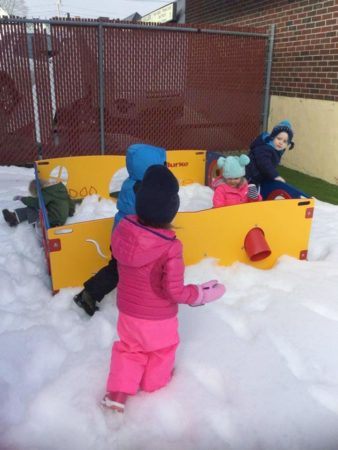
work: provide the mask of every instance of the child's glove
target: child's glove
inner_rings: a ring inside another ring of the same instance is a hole
[[[22,196],[20,195],[15,195],[13,198],[14,201],[21,200],[22,198]]]
[[[216,280],[211,280],[207,282],[197,286],[199,291],[199,295],[197,299],[191,306],[199,306],[216,300],[223,296],[226,290],[225,286]]]
[[[259,195],[258,190],[255,184],[249,184],[248,187],[248,191],[247,195],[249,199],[253,200],[257,200]]]

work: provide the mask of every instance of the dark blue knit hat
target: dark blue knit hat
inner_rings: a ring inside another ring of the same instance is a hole
[[[147,169],[136,196],[136,213],[141,221],[147,225],[163,225],[171,223],[178,211],[180,203],[178,192],[179,190],[179,185],[177,180],[170,170],[166,166],[160,165],[153,165]]]
[[[277,124],[272,130],[269,136],[269,139],[272,140],[280,133],[285,131],[288,135],[288,143],[292,149],[294,145],[292,141],[294,133],[293,132],[292,127],[290,122],[286,120],[284,120]]]

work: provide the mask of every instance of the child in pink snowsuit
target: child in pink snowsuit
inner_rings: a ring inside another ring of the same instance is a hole
[[[226,288],[215,280],[199,285],[184,285],[184,264],[182,256],[182,244],[176,237],[170,225],[179,209],[178,182],[166,166],[154,165],[147,169],[139,190],[136,195],[136,216],[126,216],[114,231],[111,244],[113,256],[118,260],[119,281],[117,289],[117,305],[119,312],[117,327],[119,340],[114,342],[112,349],[110,371],[107,382],[107,393],[102,401],[103,405],[116,411],[123,412],[125,403],[129,395],[135,395],[139,389],[149,392],[162,388],[170,381],[173,371],[176,351],[179,341],[177,316],[179,303],[184,303],[194,307],[221,298]]]
[[[215,189],[213,199],[213,206],[218,207],[235,205],[250,202],[259,201],[263,198],[258,194],[257,187],[253,184],[249,186],[245,178],[245,166],[249,164],[250,160],[248,156],[244,154],[238,156],[218,157],[217,164],[223,174],[214,180],[213,187]]]

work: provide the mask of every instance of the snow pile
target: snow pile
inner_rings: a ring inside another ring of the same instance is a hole
[[[115,201],[108,199],[102,198],[98,195],[94,194],[84,198],[81,203],[76,205],[75,212],[73,216],[67,219],[67,224],[81,222],[110,217],[114,217],[117,212],[116,203]]]
[[[112,217],[117,213],[116,202],[113,200],[101,198],[100,196],[95,194],[85,197],[80,204],[77,204],[74,216],[67,218],[67,224],[88,221],[103,218]],[[212,202],[213,192],[211,188],[195,183],[188,186],[181,186],[179,191],[180,201],[180,207],[179,211],[195,211],[212,208]],[[118,185],[115,184],[114,189],[120,189],[122,182]],[[115,190],[111,192],[117,192]]]

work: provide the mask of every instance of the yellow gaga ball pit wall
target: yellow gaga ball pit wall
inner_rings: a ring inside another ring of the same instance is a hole
[[[297,199],[293,200],[268,201],[193,212],[178,213],[174,221],[176,235],[183,241],[185,264],[194,264],[206,257],[218,258],[220,264],[227,265],[239,261],[261,269],[271,268],[279,257],[285,254],[301,259],[306,259],[308,242],[310,233],[314,203],[314,199]],[[49,262],[53,291],[66,287],[82,286],[84,282],[108,262],[110,257],[110,241],[113,218],[105,218],[45,229],[47,254]],[[88,156],[50,159],[36,162],[38,178],[53,178],[64,181],[72,197],[79,199],[91,194],[96,194],[109,199],[109,184],[114,174],[125,166],[125,156],[108,156]],[[181,186],[196,182],[204,185],[205,173],[206,151],[182,150],[166,152],[168,165],[178,179]],[[249,231],[257,227],[261,229],[271,252],[266,258],[258,261],[251,261],[244,247],[244,241]]]
[[[313,206],[313,199],[293,199],[289,200],[278,200],[258,202],[188,213],[179,213],[174,222],[177,236],[184,242],[184,256],[186,264],[194,264],[206,257],[216,257],[221,265],[230,265],[236,261],[242,262],[261,269],[267,269],[273,267],[279,257],[285,254],[300,259],[306,259],[310,231],[311,227]],[[245,238],[252,229],[257,227],[264,231],[266,241],[271,251],[270,256],[258,261],[251,261],[244,247]]]

